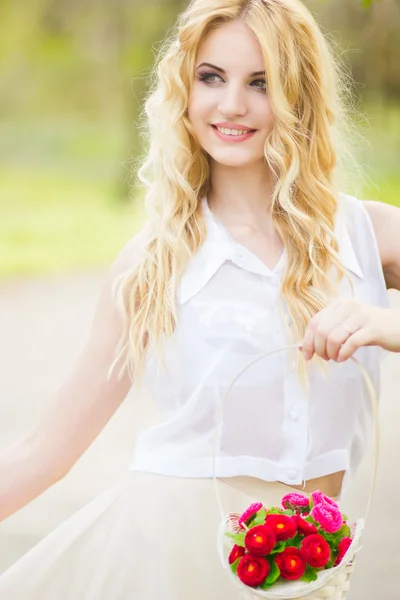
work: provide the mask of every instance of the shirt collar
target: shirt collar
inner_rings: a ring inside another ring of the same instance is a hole
[[[282,256],[275,268],[271,270],[259,259],[253,254],[235,241],[229,234],[226,229],[213,214],[208,205],[207,198],[205,197],[201,200],[203,216],[206,224],[207,235],[204,242],[197,252],[191,259],[182,277],[178,290],[178,298],[180,303],[184,303],[201,290],[225,262],[229,260],[249,271],[274,279],[280,279],[283,272],[286,260],[286,250]],[[335,233],[337,237],[339,246],[339,256],[343,267],[361,279],[363,279],[363,273],[353,247],[346,222],[345,210],[339,209],[335,223]]]

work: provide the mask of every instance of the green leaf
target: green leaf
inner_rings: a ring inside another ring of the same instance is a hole
[[[317,572],[316,570],[308,565],[307,564],[306,570],[303,576],[302,577],[303,580],[309,582],[316,581],[318,577]]]
[[[280,541],[278,542],[277,542],[273,549],[270,553],[271,555],[282,552],[285,549],[286,545],[285,541]]]
[[[242,557],[240,557],[234,561],[230,566],[231,569],[234,574],[237,574],[237,570],[238,564],[240,561]]]
[[[333,567],[334,565],[335,559],[333,558],[331,558],[325,566],[324,569],[329,569]]]
[[[263,586],[267,587],[271,585],[276,582],[280,575],[280,570],[278,566],[276,565],[275,561],[269,561],[271,569],[263,585]]]
[[[292,538],[289,538],[288,542],[290,543],[289,545],[294,547],[299,548],[304,538],[304,536],[298,533]]]
[[[373,0],[362,0],[362,4],[364,8],[369,8],[372,4]]]
[[[337,535],[340,539],[344,537],[351,537],[351,532],[350,527],[346,524],[344,524],[338,532]]]
[[[335,545],[338,543],[338,539],[336,534],[334,533],[327,533],[329,532],[322,530],[324,529],[320,529],[318,533],[324,538],[325,538],[329,545]]]
[[[226,533],[225,535],[230,538],[233,539],[238,546],[245,547],[245,541],[244,543],[246,532],[243,533],[236,534],[230,533]]]
[[[290,509],[285,509],[287,510],[284,510],[282,514],[290,516],[292,516],[296,513],[294,511]]]
[[[307,514],[308,516],[310,509],[311,511],[310,507],[306,506],[307,507],[299,507],[299,510],[302,517],[305,514]]]
[[[251,522],[251,526],[262,525],[265,523],[267,512],[265,508],[261,508],[256,514]]]
[[[276,507],[272,507],[268,509],[266,513],[267,515],[274,514],[283,514],[283,509],[275,508]]]
[[[342,517],[344,521],[348,521],[348,516],[343,513],[342,512]]]

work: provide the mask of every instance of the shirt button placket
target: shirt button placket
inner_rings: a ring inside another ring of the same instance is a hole
[[[290,366],[290,372],[284,383],[285,405],[285,414],[284,431],[286,451],[282,461],[283,471],[283,475],[289,483],[301,482],[303,478],[303,474],[302,469],[306,459],[307,445],[307,403],[301,383],[295,371],[295,360]]]

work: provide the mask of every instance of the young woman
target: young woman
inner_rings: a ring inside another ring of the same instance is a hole
[[[251,497],[277,502],[289,489],[321,490],[336,498],[357,470],[370,437],[371,413],[368,394],[356,365],[347,359],[356,353],[378,388],[381,350],[400,351],[400,314],[388,308],[387,288],[400,289],[400,210],[372,202],[365,203],[341,191],[350,148],[340,131],[349,131],[341,92],[346,86],[324,37],[308,10],[297,0],[194,0],[180,17],[175,37],[165,46],[156,65],[154,87],[146,103],[149,149],[138,175],[147,186],[149,218],[144,229],[123,248],[106,277],[87,345],[72,375],[60,390],[56,401],[37,431],[2,454],[0,469],[0,519],[5,519],[66,475],[120,406],[132,385],[148,389],[161,412],[160,422],[141,432],[128,474],[59,526],[0,576],[0,600],[155,600],[239,599],[242,594],[232,586],[217,557],[216,538],[220,517],[213,484],[213,446],[216,410],[233,377],[260,353],[290,345],[300,345],[262,360],[246,372],[230,392],[224,410],[215,471],[226,510],[243,510]]]

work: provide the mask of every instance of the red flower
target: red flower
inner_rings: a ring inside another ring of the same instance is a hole
[[[237,575],[242,582],[248,586],[255,587],[261,585],[265,580],[270,570],[270,566],[268,562],[265,558],[248,554],[240,559],[237,569]]]
[[[276,563],[280,570],[281,577],[287,580],[295,580],[301,578],[306,569],[306,562],[298,549],[294,547],[286,547],[283,552],[277,554],[275,559]]]
[[[330,547],[324,537],[318,534],[311,534],[303,539],[300,547],[300,551],[303,557],[309,565],[315,568],[321,568],[325,566],[330,559],[331,554]]]
[[[230,564],[234,563],[238,558],[243,556],[245,553],[245,548],[237,545],[235,544],[232,549],[229,555],[228,559]]]
[[[336,566],[340,564],[345,554],[350,546],[352,542],[352,538],[344,537],[340,542],[338,546],[339,553],[334,564],[334,566]]]
[[[307,536],[318,532],[317,528],[314,524],[309,522],[304,519],[299,515],[296,515],[297,524],[298,530],[302,535]]]
[[[248,530],[245,537],[245,546],[249,553],[255,556],[264,556],[270,553],[276,543],[276,535],[272,528],[265,525],[257,525]]]
[[[290,517],[286,515],[273,514],[267,516],[266,525],[272,528],[276,535],[277,540],[280,541],[286,540],[293,537],[297,532],[297,523],[295,517]]]

